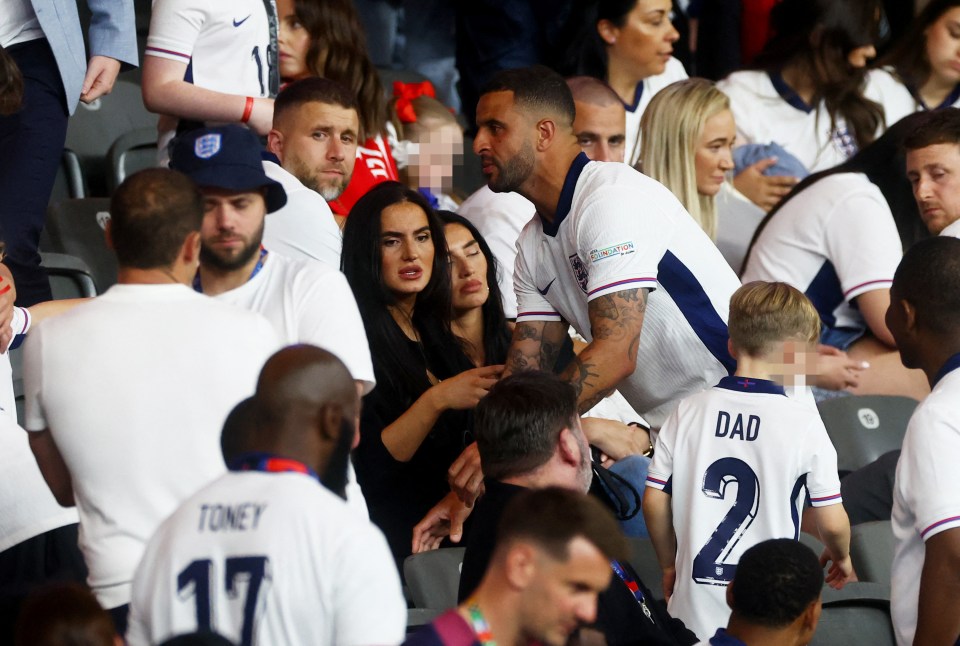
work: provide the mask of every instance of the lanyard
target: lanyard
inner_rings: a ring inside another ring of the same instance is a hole
[[[232,461],[229,466],[232,471],[257,471],[274,473],[287,472],[294,472],[308,475],[319,481],[319,475],[304,463],[297,460],[275,456],[267,453],[251,453],[239,457]]]
[[[252,280],[263,268],[268,251],[261,245],[260,247],[258,260],[251,273],[247,281]],[[199,269],[198,269],[193,281],[192,287],[196,292],[203,293]]]
[[[644,614],[651,622],[656,623],[648,606],[645,601],[645,597],[637,582],[623,567],[618,561],[614,560],[611,563],[611,567],[617,575],[624,583],[639,603]]]
[[[496,642],[488,624],[479,607],[472,599],[468,604],[467,608],[472,628],[481,646],[496,646]]]

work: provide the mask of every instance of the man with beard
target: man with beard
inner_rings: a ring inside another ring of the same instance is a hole
[[[461,601],[468,599],[480,583],[494,555],[497,527],[508,503],[525,490],[555,487],[586,493],[592,481],[590,450],[580,425],[574,388],[551,373],[529,371],[513,375],[497,383],[477,406],[474,430],[485,477],[485,493],[476,504],[461,573],[459,595]],[[608,644],[646,644],[671,645],[696,643],[696,636],[652,601],[652,594],[629,564],[620,560],[612,562],[613,576],[609,586],[599,595],[595,629],[602,632]],[[438,546],[440,537],[415,532],[414,541],[432,548]]]
[[[517,323],[507,361],[506,374],[526,369],[552,370],[569,324],[589,342],[562,374],[577,390],[579,411],[586,412],[615,389],[656,429],[682,398],[711,386],[736,368],[727,348],[726,319],[730,297],[740,283],[710,239],[702,232],[678,200],[664,186],[625,165],[613,162],[591,162],[581,150],[573,131],[574,99],[561,77],[545,67],[501,71],[490,82],[478,103],[475,148],[493,192],[516,191],[534,203],[537,215],[520,232],[514,280],[518,304]]]
[[[131,621],[127,639],[132,646],[155,644],[180,633],[217,631],[237,643],[342,645],[397,644],[405,634],[406,606],[385,537],[367,520],[359,518],[322,483],[336,486],[344,481],[350,447],[354,442],[359,399],[347,369],[330,352],[302,344],[279,351],[264,364],[251,405],[253,422],[243,432],[246,452],[230,460],[230,472],[200,490],[166,520],[150,541],[133,583]]]
[[[321,77],[310,77],[287,85],[277,97],[274,109],[273,128],[268,135],[268,149],[271,154],[263,163],[267,176],[281,184],[287,193],[287,204],[271,215],[266,224],[264,239],[269,247],[292,258],[317,259],[339,269],[342,242],[340,229],[327,202],[336,200],[346,188],[353,174],[358,146],[359,120],[354,94],[338,83]]]

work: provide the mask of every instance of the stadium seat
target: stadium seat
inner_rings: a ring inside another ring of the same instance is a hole
[[[838,468],[841,473],[854,471],[874,461],[883,454],[901,447],[907,424],[918,402],[908,397],[880,395],[842,397],[820,402],[818,406],[821,416],[838,455]]]
[[[149,128],[156,134],[157,116],[148,112],[143,104],[140,86],[127,80],[120,79],[115,84],[111,93],[88,104],[81,103],[69,121],[66,142],[66,146],[78,155],[91,195],[106,194],[108,167],[107,153],[112,143],[121,135],[138,129]]]
[[[630,563],[641,579],[652,592],[655,599],[663,601],[662,579],[663,575],[652,542],[649,538],[627,537],[631,550]]]
[[[423,608],[407,608],[407,622],[406,631],[409,635],[430,622],[445,611]]]
[[[73,198],[81,198],[86,196],[86,184],[78,156],[72,150],[64,149],[49,201],[50,203]]]
[[[851,556],[854,568],[860,581],[879,583],[885,585],[890,585],[892,563],[895,547],[895,542],[890,521],[873,521],[852,526],[851,543]]]
[[[109,217],[109,200],[105,198],[87,198],[56,202],[48,207],[46,230],[49,248],[45,250],[77,257],[87,265],[95,283],[97,293],[101,293],[117,282],[117,263],[113,252],[107,247],[104,235],[105,222]]]
[[[411,598],[416,608],[439,610],[446,610],[456,606],[461,570],[465,548],[444,548],[412,555],[406,558],[403,568],[405,580],[409,588]]]
[[[819,557],[825,548],[822,542],[816,537],[805,532],[801,531],[799,535],[799,541],[808,547]]]
[[[122,134],[111,146],[108,152],[109,173],[108,178],[108,188],[111,195],[126,177],[140,170],[157,166],[157,131],[153,128],[142,128]]]
[[[823,610],[811,646],[849,646],[853,644],[870,644],[870,646],[894,646],[895,642],[889,607],[889,587],[874,583],[854,582],[846,585],[842,590],[824,589],[823,596]]]

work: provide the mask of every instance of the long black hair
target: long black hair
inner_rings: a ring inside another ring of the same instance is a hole
[[[843,118],[859,146],[863,147],[872,142],[878,129],[883,123],[883,106],[863,96],[868,70],[851,66],[846,58],[855,48],[878,43],[883,8],[880,0],[784,0],[772,8],[770,19],[773,35],[756,59],[755,67],[769,72],[781,72],[785,67],[796,65],[813,79],[815,90],[810,105],[824,102],[831,120],[831,129],[835,128],[839,118]]]
[[[906,176],[903,142],[924,121],[926,113],[919,112],[908,115],[892,126],[878,139],[860,151],[847,161],[833,168],[810,175],[794,187],[780,203],[764,217],[753,236],[743,264],[745,269],[753,248],[767,224],[783,207],[787,202],[801,194],[807,188],[823,178],[840,173],[862,173],[879,188],[892,212],[904,251],[921,239],[925,239],[930,235],[922,221],[910,183]]]
[[[498,280],[500,269],[499,264],[482,235],[468,219],[450,211],[441,210],[436,212],[445,225],[457,224],[466,228],[477,243],[486,260],[487,265],[486,280],[489,291],[487,300],[482,307],[484,358],[484,365],[493,365],[505,363],[511,340],[511,334],[503,308],[503,302]]]
[[[554,62],[554,66],[564,77],[584,75],[606,81],[608,62],[607,44],[600,36],[597,26],[600,20],[607,20],[618,28],[624,27],[628,16],[640,0],[587,0],[575,3],[570,16],[563,30],[564,37],[559,41],[570,44],[561,48],[557,58]]]
[[[449,348],[459,348],[459,344],[449,328],[452,315],[449,259],[442,222],[421,194],[397,182],[383,182],[373,188],[358,201],[351,210],[344,229],[341,267],[354,294],[365,327],[379,389],[384,388],[399,397],[407,407],[431,386],[423,365],[442,379],[463,369],[460,352],[448,353]],[[417,295],[411,321],[420,337],[419,349],[414,347],[393,318],[387,306],[396,304],[396,298],[383,281],[382,270],[381,216],[388,207],[406,202],[416,205],[425,213],[434,247],[431,276],[425,288]]]

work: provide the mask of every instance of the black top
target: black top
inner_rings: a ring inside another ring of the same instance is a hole
[[[670,616],[662,602],[650,603],[653,620],[646,617],[636,599],[620,578],[614,574],[609,587],[598,598],[596,629],[602,632],[610,646],[646,645],[657,646],[686,646],[697,643],[698,639],[680,620]],[[466,541],[458,597],[461,602],[469,596],[480,583],[493,552],[498,522],[507,503],[524,488],[486,478],[485,483],[485,494],[477,503],[477,507],[473,514],[473,527]],[[636,580],[646,599],[653,600],[653,594],[628,563],[622,562],[623,568]]]
[[[360,426],[361,440],[355,454],[357,477],[363,491],[372,521],[384,532],[398,565],[411,553],[412,531],[415,524],[450,491],[447,481],[447,469],[472,440],[472,411],[445,411],[408,463],[397,461],[384,446],[381,435],[383,429],[397,419],[414,403],[395,394],[388,385],[378,380],[378,385],[363,401]],[[448,358],[435,360],[430,351],[421,351],[418,343],[409,341],[417,356],[422,357],[422,367],[426,373],[428,362],[432,373],[441,380],[457,374],[459,366]]]

